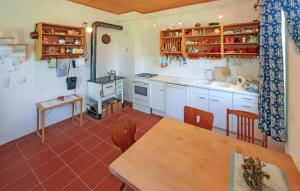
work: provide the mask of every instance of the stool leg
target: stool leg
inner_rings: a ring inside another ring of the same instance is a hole
[[[123,191],[125,187],[125,184],[123,182],[120,188],[120,191]]]

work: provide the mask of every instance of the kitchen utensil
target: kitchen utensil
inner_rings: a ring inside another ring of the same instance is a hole
[[[256,48],[246,48],[246,52],[249,53],[257,53],[258,51],[258,49]]]
[[[226,67],[222,67],[218,66],[219,67],[214,67],[214,79],[215,81],[219,81],[223,82],[226,81],[226,80],[228,76],[228,69]]]
[[[217,22],[213,22],[209,23],[209,26],[217,26],[221,23]]]
[[[116,76],[116,71],[114,70],[110,70],[112,71],[108,72],[108,77],[109,75],[110,80],[115,80]]]
[[[258,93],[259,87],[259,82],[255,81],[248,81],[246,82],[245,82],[244,86],[245,90],[251,92]]]
[[[201,26],[201,24],[200,23],[196,23],[195,26],[195,28],[200,28]]]
[[[242,87],[244,87],[245,83],[247,82],[245,78],[246,77],[241,76],[237,76],[237,86]]]

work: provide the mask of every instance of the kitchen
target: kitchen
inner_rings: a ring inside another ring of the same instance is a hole
[[[11,18],[0,20],[0,46],[14,46],[18,47],[12,51],[18,59],[14,58],[10,61],[10,52],[3,53],[0,47],[0,122],[0,160],[2,164],[0,168],[0,190],[164,190],[245,190],[248,184],[243,180],[238,180],[237,171],[242,169],[243,155],[261,159],[266,165],[264,183],[270,186],[278,186],[284,190],[300,190],[299,179],[299,118],[298,102],[299,92],[297,86],[299,66],[298,39],[296,34],[289,31],[296,28],[291,27],[282,33],[282,52],[286,71],[275,76],[286,76],[275,83],[269,81],[276,69],[267,67],[268,61],[278,62],[267,56],[266,38],[265,28],[268,24],[262,17],[273,13],[268,5],[275,0],[194,0],[189,3],[182,1],[158,2],[154,5],[149,2],[101,2],[80,0],[30,1],[24,3],[19,0],[4,0],[0,5],[0,18]],[[203,111],[212,116],[210,131],[206,130],[202,122],[206,118],[198,114],[188,123],[187,108],[192,108],[192,112]],[[254,114],[255,122],[243,121],[230,115],[232,110]],[[128,133],[126,150],[113,135],[126,127],[121,134]],[[250,141],[250,124],[254,126],[253,137]],[[277,89],[280,93],[268,89],[267,83],[273,84],[268,86]],[[295,7],[282,3],[286,6],[292,12]],[[273,178],[278,178],[278,184],[273,184]],[[268,99],[279,98],[270,104]],[[269,106],[274,117],[269,116]],[[242,181],[242,187],[234,181]],[[277,18],[277,23],[285,24]],[[271,181],[266,180],[269,173]],[[212,177],[218,178],[217,183]]]

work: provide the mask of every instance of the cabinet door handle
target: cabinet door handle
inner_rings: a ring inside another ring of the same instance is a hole
[[[244,100],[249,100],[249,101],[253,99],[247,98],[241,98]]]
[[[108,86],[105,88],[112,88],[114,86]]]
[[[242,106],[242,107],[251,109],[251,106],[243,105]]]
[[[210,99],[210,101],[218,102],[218,100],[216,99]]]
[[[206,98],[204,97],[200,97],[202,96],[198,97],[199,99],[206,100]]]

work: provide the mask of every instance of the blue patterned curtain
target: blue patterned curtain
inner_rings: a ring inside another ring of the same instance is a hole
[[[288,31],[290,35],[296,44],[299,52],[300,50],[300,0],[282,0],[282,7],[285,13],[286,18],[288,27]]]
[[[259,128],[262,132],[271,137],[275,140],[281,142],[286,142],[286,128],[284,122],[284,85],[283,62],[281,27],[281,8],[285,11],[287,17],[288,29],[289,33],[297,45],[297,46],[300,51],[300,43],[299,22],[300,18],[299,11],[299,0],[262,0],[261,15],[261,34],[260,38],[261,44],[261,78],[259,104]]]

